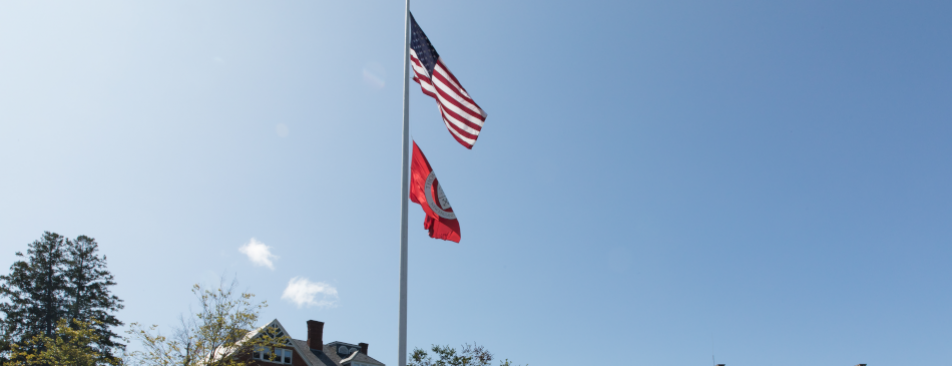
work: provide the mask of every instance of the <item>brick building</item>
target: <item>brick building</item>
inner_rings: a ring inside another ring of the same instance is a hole
[[[284,347],[256,350],[253,355],[256,366],[290,365],[295,366],[386,366],[368,355],[368,343],[353,344],[337,341],[323,344],[323,334],[324,322],[309,320],[307,324],[307,340],[291,339],[289,343]],[[279,335],[286,335],[290,336],[277,319],[258,329],[259,332],[270,327],[278,328]],[[277,356],[275,360],[269,360],[272,352]]]

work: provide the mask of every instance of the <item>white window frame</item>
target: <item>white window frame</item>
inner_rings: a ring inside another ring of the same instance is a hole
[[[286,364],[292,364],[293,360],[293,351],[290,349],[281,348],[261,347],[259,346],[254,350],[253,359],[271,363]],[[279,357],[274,360],[269,359],[271,354],[275,354]],[[284,358],[288,358],[287,362]]]

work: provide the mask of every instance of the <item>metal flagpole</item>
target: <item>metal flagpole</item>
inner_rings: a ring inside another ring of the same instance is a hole
[[[399,333],[398,350],[398,366],[406,366],[407,339],[407,280],[408,258],[408,221],[409,171],[410,157],[409,118],[409,75],[410,59],[409,52],[411,36],[409,11],[410,1],[406,0],[405,9],[405,39],[403,61],[404,59],[404,83],[403,106],[402,161],[401,236],[400,275]]]

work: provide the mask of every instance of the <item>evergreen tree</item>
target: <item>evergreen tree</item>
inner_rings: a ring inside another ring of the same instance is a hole
[[[113,350],[124,350],[124,345],[117,342],[121,337],[112,331],[112,327],[120,326],[123,324],[112,314],[123,308],[122,300],[109,292],[109,288],[115,285],[114,278],[106,268],[106,256],[99,257],[98,253],[98,245],[93,238],[82,235],[73,240],[66,239],[67,255],[65,276],[66,282],[67,319],[71,325],[76,321],[88,323],[96,334],[96,348],[102,355],[110,358],[114,357]]]
[[[0,312],[3,316],[3,327],[4,347],[7,351],[11,342],[26,347],[25,340],[31,339],[37,336],[54,337],[57,321],[67,313],[64,305],[66,282],[64,274],[66,265],[64,256],[65,238],[55,233],[45,232],[42,239],[29,244],[26,256],[21,252],[16,253],[17,257],[27,257],[27,261],[19,260],[12,265],[10,274],[0,276],[0,294],[6,301],[0,304]]]
[[[59,320],[67,320],[66,324],[87,323],[94,327],[96,344],[89,346],[105,358],[114,359],[113,350],[125,348],[117,341],[122,339],[109,328],[123,324],[112,314],[122,308],[121,300],[109,292],[109,288],[115,284],[113,277],[106,268],[106,257],[98,254],[98,246],[94,239],[84,236],[71,240],[55,233],[45,232],[41,239],[30,244],[26,255],[17,251],[16,256],[23,258],[12,265],[9,274],[0,276],[0,315],[2,319],[2,352],[9,354],[12,345],[16,344],[20,354],[32,352],[37,353],[44,351],[42,344],[29,341],[35,339],[55,339]]]

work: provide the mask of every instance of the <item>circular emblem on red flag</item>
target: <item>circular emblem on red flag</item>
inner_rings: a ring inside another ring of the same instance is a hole
[[[436,179],[434,172],[430,172],[426,180],[424,190],[428,206],[433,212],[442,218],[454,220],[456,219],[455,213],[451,212],[452,208],[445,195],[439,183]],[[434,200],[433,193],[434,189],[433,184],[437,185],[435,188],[437,195],[437,200]]]

